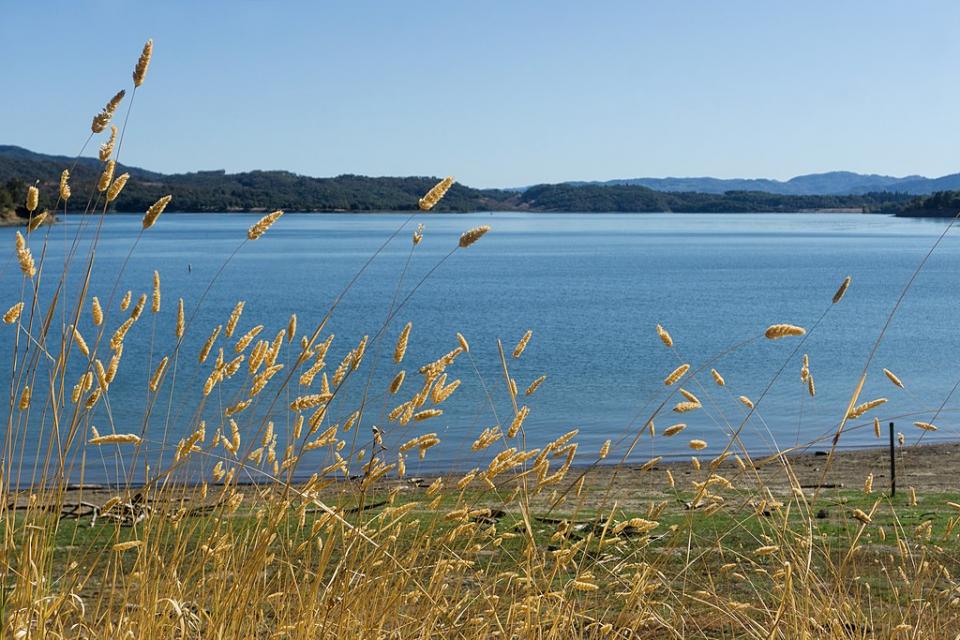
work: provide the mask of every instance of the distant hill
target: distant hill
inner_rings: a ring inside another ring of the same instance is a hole
[[[708,177],[680,178],[641,178],[612,180],[600,182],[575,182],[565,183],[577,186],[589,185],[610,186],[636,185],[664,192],[691,192],[720,194],[730,191],[756,191],[784,195],[856,195],[881,192],[894,192],[921,195],[945,190],[960,189],[960,173],[933,179],[915,175],[903,177],[836,171],[798,176],[785,181],[766,179],[723,179]]]
[[[951,200],[942,198],[933,203],[922,204],[902,189],[903,184],[914,184],[927,178],[895,178],[838,172],[797,177],[787,182],[764,180],[720,180],[707,178],[647,179],[601,183],[572,183],[537,185],[520,190],[474,188],[456,183],[435,210],[451,212],[509,210],[581,212],[778,212],[829,210],[901,212],[908,200],[913,208],[930,211]],[[163,194],[174,196],[168,211],[209,212],[258,211],[273,209],[308,212],[343,211],[350,212],[416,210],[418,199],[437,182],[438,177],[370,177],[351,174],[321,179],[278,170],[229,173],[219,170],[166,174],[121,164],[115,173],[129,172],[132,178],[111,208],[116,211],[143,212]],[[71,167],[71,183],[74,195],[70,210],[83,209],[102,170],[99,160],[42,154],[14,146],[0,146],[0,212],[18,210],[22,216],[26,184],[40,183],[41,208],[54,208],[61,170]],[[953,185],[949,176],[927,183]]]

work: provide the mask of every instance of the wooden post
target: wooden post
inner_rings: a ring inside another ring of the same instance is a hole
[[[891,491],[890,493],[891,497],[895,497],[896,491],[896,476],[894,434],[894,422],[889,422],[889,444],[890,466],[890,487]]]

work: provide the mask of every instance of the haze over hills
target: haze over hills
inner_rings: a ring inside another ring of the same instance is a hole
[[[440,211],[481,211],[504,210],[582,212],[786,212],[835,210],[925,215],[950,215],[959,195],[948,192],[960,188],[960,174],[931,179],[918,176],[899,178],[841,172],[802,176],[783,182],[772,180],[725,180],[710,178],[640,179],[534,185],[523,189],[477,189],[456,182],[436,209]],[[437,182],[437,176],[375,177],[352,175],[318,178],[277,170],[230,173],[220,170],[167,174],[119,164],[114,174],[129,173],[131,178],[111,208],[124,212],[142,212],[164,194],[174,196],[168,211],[204,212],[259,211],[274,209],[308,212],[341,211],[400,211],[417,209],[418,198]],[[75,193],[92,193],[103,166],[97,158],[41,154],[20,147],[0,145],[0,211],[26,213],[23,203],[26,184],[38,183],[41,193],[40,208],[54,208],[61,171],[71,167],[71,184]],[[937,192],[936,196],[913,195]]]
[[[577,186],[584,185],[598,185],[603,186],[626,185],[642,186],[662,192],[694,192],[720,194],[729,191],[758,191],[783,195],[853,195],[880,192],[894,192],[925,195],[940,191],[960,189],[960,173],[933,178],[916,175],[900,177],[872,174],[862,174],[844,171],[821,173],[798,176],[785,181],[759,178],[739,179],[722,179],[710,177],[695,177],[639,178],[589,182],[576,181],[565,183]]]

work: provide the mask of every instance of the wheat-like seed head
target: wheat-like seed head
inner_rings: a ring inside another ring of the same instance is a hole
[[[63,201],[67,201],[71,196],[71,190],[69,184],[69,179],[70,175],[68,170],[64,169],[61,175],[59,186],[59,193],[60,197]]]
[[[163,212],[173,197],[170,194],[162,197],[149,207],[143,219],[142,225],[143,229],[148,229],[154,225],[157,219]]]
[[[142,52],[139,58],[132,75],[135,87],[140,87],[144,81],[148,70],[152,55],[153,49],[153,39],[148,39],[144,45]]]
[[[88,442],[89,445],[100,446],[110,444],[132,444],[139,445],[142,441],[140,437],[135,434],[130,433],[126,434],[110,434],[92,437]]]
[[[155,270],[153,274],[153,285],[151,309],[152,313],[157,313],[160,311],[161,303],[161,298],[160,277],[159,272]]]
[[[420,222],[417,229],[414,233],[412,237],[413,246],[417,246],[423,240],[423,235],[424,225]]]
[[[903,389],[904,385],[900,378],[888,369],[884,368],[883,372],[888,379],[899,388]]]
[[[30,217],[28,225],[28,233],[35,231],[38,228],[46,221],[48,217],[48,211],[44,211],[40,213]]]
[[[184,334],[185,323],[184,304],[183,298],[179,298],[178,304],[177,321],[176,319],[175,334],[176,338],[181,339]]]
[[[528,396],[532,395],[546,379],[547,377],[546,375],[542,375],[532,381],[525,391],[525,395]]]
[[[26,206],[27,211],[31,213],[37,209],[39,202],[39,192],[36,186],[31,185],[27,187]]]
[[[3,316],[3,322],[7,324],[13,324],[18,320],[22,312],[24,306],[24,302],[18,302],[10,307]]]
[[[150,379],[149,386],[151,392],[155,392],[157,391],[164,372],[168,363],[168,356],[164,356]]]
[[[690,368],[690,364],[682,364],[670,373],[664,380],[664,384],[667,386],[671,386],[681,379],[687,372]]]
[[[123,173],[114,180],[107,192],[107,203],[112,202],[117,199],[130,177],[129,173]]]
[[[847,276],[842,283],[834,295],[832,301],[833,304],[836,304],[840,302],[844,296],[851,282],[851,276]]]
[[[459,241],[459,247],[463,248],[467,248],[481,238],[485,234],[490,231],[491,227],[487,225],[483,225],[470,229],[462,234]]]
[[[452,185],[454,181],[454,177],[446,177],[431,189],[424,197],[420,198],[418,203],[421,211],[430,211],[443,197]],[[418,242],[415,239],[415,244]]]
[[[232,311],[230,316],[226,325],[225,336],[228,337],[232,337],[234,333],[244,308],[246,302],[241,300],[237,302],[237,303]]]
[[[702,440],[698,439],[694,439],[689,441],[689,447],[694,450],[703,450],[708,446],[706,442]]]
[[[24,238],[21,233],[17,230],[15,243],[18,262],[21,270],[24,275],[31,278],[36,274],[36,269],[34,260],[31,252]]]
[[[663,435],[666,437],[671,437],[679,433],[685,429],[687,425],[683,423],[679,423],[670,426],[663,430]]]
[[[397,341],[394,354],[394,361],[399,364],[403,360],[408,344],[409,336],[412,329],[412,322],[407,322],[400,334]]]
[[[887,402],[887,398],[877,398],[856,406],[852,409],[848,415],[847,418],[852,420],[860,417],[868,411]]]
[[[464,353],[469,353],[470,349],[469,343],[463,335],[459,332],[457,332],[456,335],[458,342]]]
[[[23,389],[19,400],[18,407],[20,411],[24,411],[28,409],[30,405],[31,398],[32,392],[30,387],[25,385]]]
[[[520,358],[526,347],[528,343],[532,336],[532,330],[527,330],[518,343],[515,348],[512,355],[514,359]]]
[[[114,113],[125,95],[125,90],[121,90],[114,95],[106,105],[103,110],[94,117],[91,126],[92,133],[99,133],[103,131],[110,122]]]
[[[598,456],[600,460],[605,459],[608,455],[610,450],[611,444],[611,440],[607,439],[602,445]]]
[[[91,304],[91,310],[92,320],[95,326],[99,326],[103,321],[103,311],[98,297],[93,296]]]
[[[656,329],[658,335],[660,339],[668,348],[673,346],[673,340],[671,336],[667,330],[663,328],[660,324],[657,324]]]
[[[807,331],[803,328],[798,326],[787,324],[775,324],[766,329],[765,334],[766,338],[773,340],[789,336],[803,336]]]
[[[744,395],[740,395],[738,399],[739,399],[741,403],[748,407],[749,409],[753,409],[755,405],[751,399]]]
[[[725,386],[725,381],[721,374],[715,369],[711,369],[711,374],[715,381],[717,385],[722,387]]]
[[[248,239],[252,241],[260,238],[285,212],[278,210],[266,215],[248,229],[247,235]]]
[[[110,158],[114,149],[118,133],[118,129],[115,125],[111,125],[111,132],[108,140],[101,145],[99,152],[99,158],[101,162],[107,162]]]
[[[925,431],[937,431],[938,427],[931,423],[919,421],[913,423],[915,426]]]

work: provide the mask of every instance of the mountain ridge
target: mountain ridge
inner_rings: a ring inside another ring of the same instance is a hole
[[[912,195],[927,195],[940,191],[960,189],[960,173],[950,174],[936,178],[914,175],[899,177],[877,174],[864,174],[847,171],[831,171],[820,173],[799,175],[786,180],[763,178],[717,178],[709,176],[691,177],[672,177],[655,178],[649,177],[614,179],[602,181],[569,181],[562,183],[573,186],[641,186],[663,192],[690,192],[720,194],[732,191],[759,191],[781,195],[860,195],[868,193],[887,192],[908,193]],[[521,191],[530,187],[520,187],[515,190]]]

